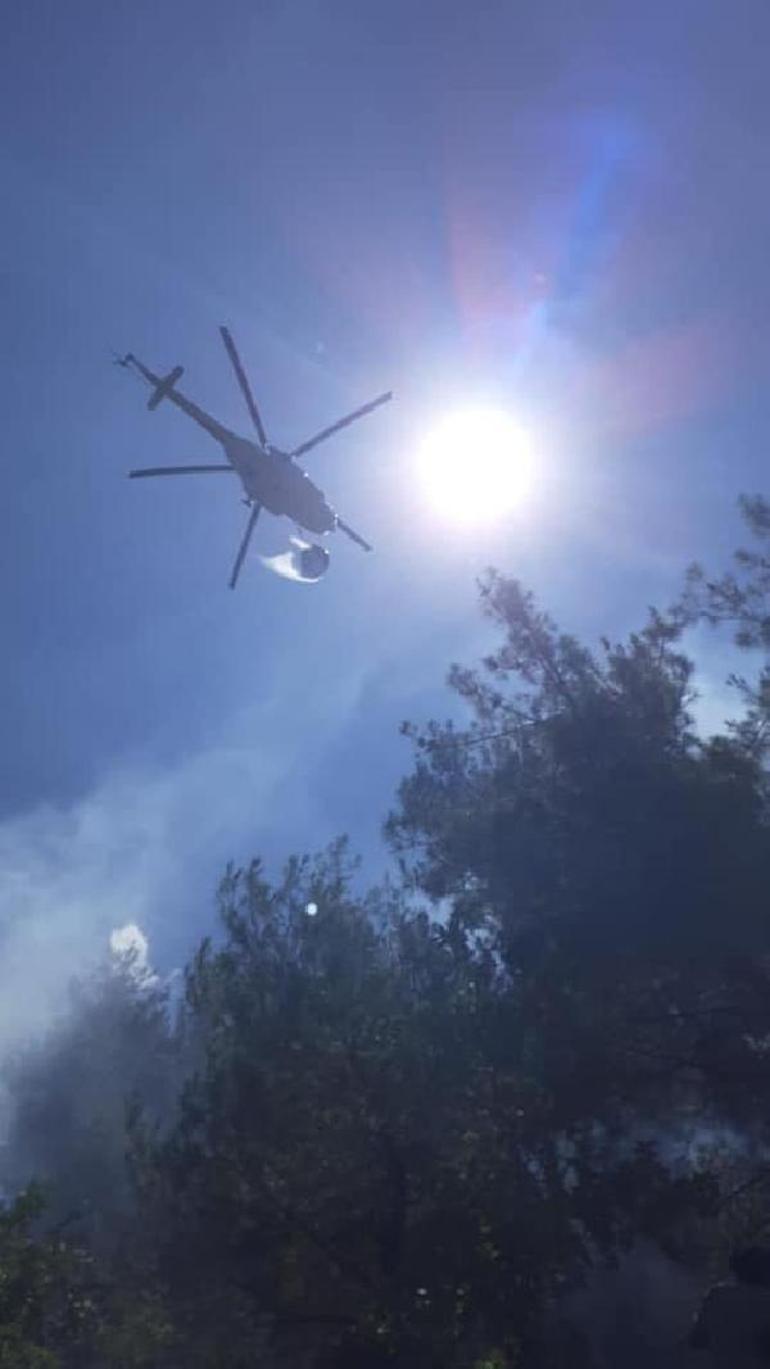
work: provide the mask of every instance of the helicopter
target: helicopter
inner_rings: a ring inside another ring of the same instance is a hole
[[[238,475],[250,514],[229,581],[229,587],[234,590],[262,508],[275,516],[286,516],[302,531],[321,536],[338,529],[368,552],[373,548],[339,516],[296,460],[345,427],[393,398],[390,390],[323,429],[289,452],[281,450],[268,440],[253,394],[232,336],[225,326],[219,329],[258,439],[243,438],[223,425],[175,388],[185,370],[179,365],[164,376],[158,376],[132,353],[114,358],[116,364],[133,370],[153,388],[147,408],[153,411],[166,399],[195,421],[221,445],[228,464],[185,465],[135,469],[128,472],[131,479],[207,473],[227,473]],[[329,566],[329,553],[323,545],[293,540],[299,551],[300,572],[291,578],[317,581]]]

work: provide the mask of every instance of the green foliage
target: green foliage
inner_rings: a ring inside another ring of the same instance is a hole
[[[223,946],[204,944],[188,975],[186,1030],[203,1042],[205,1063],[185,1090],[178,1125],[162,1140],[137,1127],[135,1155],[146,1220],[155,1224],[160,1281],[188,1331],[190,1364],[216,1363],[224,1324],[230,1365],[250,1364],[256,1343],[288,1357],[330,1355],[329,1364],[414,1364],[461,1365],[497,1353],[508,1366],[544,1355],[549,1309],[601,1251],[608,1255],[643,1232],[663,1230],[703,1198],[696,1183],[672,1179],[651,1146],[622,1147],[608,1125],[598,1125],[597,1087],[584,1095],[573,1087],[525,987],[516,985],[488,945],[405,905],[394,892],[357,904],[350,893],[341,847],[316,864],[293,862],[276,890],[265,881],[258,866],[229,875],[222,889]]]
[[[667,616],[652,612],[641,632],[593,652],[558,629],[516,582],[491,573],[482,586],[483,607],[500,632],[500,644],[477,669],[453,667],[449,682],[469,708],[470,725],[411,727],[416,759],[387,826],[404,881],[362,894],[344,842],[316,860],[293,860],[275,885],[258,864],[228,872],[220,890],[220,934],[204,942],[188,969],[180,1021],[171,1029],[163,994],[125,968],[89,987],[68,1027],[10,1076],[18,1107],[13,1144],[58,1184],[57,1216],[90,1202],[89,1255],[38,1231],[34,1192],[0,1218],[0,1364],[150,1369],[278,1369],[547,1369],[589,1362],[584,1340],[555,1330],[557,1310],[590,1270],[647,1240],[704,1263],[732,1237],[766,1227],[765,1178],[751,1162],[766,1152],[770,1009],[767,961],[770,846],[763,737],[770,691],[762,676],[745,721],[706,742],[692,725],[693,674],[682,636],[699,612],[743,623],[746,644],[762,645],[770,569],[746,552],[737,578],[717,589],[692,575],[688,598]],[[755,503],[748,511],[761,537],[770,533],[770,511]],[[748,1143],[745,1156],[718,1138],[739,1131]]]
[[[83,1251],[70,1247],[55,1235],[39,1235],[36,1231],[44,1210],[43,1191],[32,1185],[0,1212],[0,1366],[15,1369],[57,1369],[72,1362],[70,1357],[86,1350],[95,1328],[96,1308],[93,1293],[94,1280],[91,1260]]]
[[[624,645],[605,644],[597,657],[557,631],[517,584],[492,574],[483,590],[487,611],[504,632],[504,642],[479,671],[453,670],[451,680],[477,717],[467,732],[433,725],[417,737],[416,769],[404,782],[388,830],[413,886],[447,901],[458,935],[481,933],[516,987],[523,1020],[565,1107],[578,1090],[582,1106],[608,1121],[656,1112],[673,1121],[672,1106],[683,1116],[696,1102],[736,1118],[754,1105],[743,1085],[748,1074],[765,1080],[765,1059],[752,1043],[770,1029],[765,977],[758,960],[768,943],[767,889],[770,855],[762,765],[738,735],[701,742],[693,733],[690,715],[691,666],[678,646],[687,615],[652,616],[647,626]]]
[[[31,1044],[3,1063],[3,1081],[13,1109],[3,1166],[3,1183],[12,1190],[25,1186],[34,1175],[49,1187],[51,1220],[64,1222],[103,1253],[112,1248],[130,1215],[132,1196],[125,1163],[127,1101],[137,1094],[154,1117],[170,1114],[179,1080],[179,1051],[169,1024],[166,991],[146,974],[130,954],[111,958],[91,976],[73,985],[69,1011],[40,1043]]]
[[[756,545],[751,548],[740,548],[734,555],[735,569],[716,579],[708,579],[700,566],[692,565],[688,573],[687,589],[681,607],[691,621],[703,618],[713,625],[726,624],[733,628],[736,644],[743,648],[761,648],[766,652],[770,651],[770,557],[767,552],[767,545],[770,540],[770,503],[760,495],[740,498],[740,509]]]
[[[176,1338],[173,1325],[167,1309],[152,1288],[136,1291],[132,1297],[128,1297],[125,1289],[119,1288],[105,1304],[98,1334],[95,1338],[96,1362],[102,1369],[153,1369],[162,1362],[166,1351],[173,1351]]]
[[[691,565],[678,611],[690,624],[704,621],[715,627],[727,625],[732,631],[734,642],[741,650],[762,652],[764,659],[754,683],[734,674],[728,678],[736,691],[743,715],[728,726],[746,754],[766,766],[770,736],[770,558],[767,548],[770,537],[770,503],[760,496],[742,497],[740,504],[744,519],[756,543],[752,549],[741,548],[734,554],[735,569],[711,580],[699,565]],[[768,793],[765,781],[764,798],[767,806]]]

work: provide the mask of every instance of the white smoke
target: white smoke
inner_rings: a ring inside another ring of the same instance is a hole
[[[113,954],[118,957],[131,955],[136,965],[143,970],[148,970],[148,960],[149,944],[145,935],[134,922],[112,930],[109,940],[110,948]]]
[[[145,934],[136,923],[132,922],[113,929],[109,938],[109,948],[114,958],[127,963],[131,975],[138,985],[147,988],[160,983],[159,977],[152,969],[149,958],[149,941]]]
[[[259,855],[280,863],[297,842],[297,832],[313,831],[319,847],[336,835],[336,824],[308,782],[308,756],[318,763],[361,709],[367,675],[354,668],[344,680],[332,670],[310,698],[301,675],[261,702],[231,715],[208,746],[167,767],[143,766],[106,775],[89,793],[66,805],[45,804],[0,821],[0,1059],[27,1040],[43,1035],[68,1006],[70,981],[101,961],[114,933],[113,951],[131,950],[142,964],[144,936],[150,939],[147,967],[168,983],[168,968],[185,960],[198,939],[215,922],[214,890],[227,862]],[[283,724],[285,710],[294,720],[289,734]]]

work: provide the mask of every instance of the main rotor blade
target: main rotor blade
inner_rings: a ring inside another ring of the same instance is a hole
[[[255,504],[253,508],[242,540],[236,558],[229,583],[231,589],[235,588],[248,547],[261,510],[261,504]]]
[[[267,445],[267,437],[247,378],[230,332],[225,326],[220,326],[220,331],[237,379],[262,446]]]
[[[364,540],[361,536],[341,519],[337,517],[336,522],[336,526],[348,536],[352,540],[364,549],[369,552],[373,550],[371,545]]]
[[[364,416],[381,405],[392,399],[392,390],[380,396],[371,402],[354,411],[330,426],[321,431],[291,452],[291,457],[299,457],[338,431]]]
[[[129,478],[142,478],[158,476],[179,475],[195,473],[205,473],[222,472],[235,473],[231,465],[195,465],[193,466],[182,466],[136,469],[129,471]]]

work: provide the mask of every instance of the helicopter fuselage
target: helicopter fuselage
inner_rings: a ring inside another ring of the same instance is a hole
[[[229,429],[175,387],[184,372],[180,365],[164,376],[157,375],[131,352],[115,357],[116,363],[139,374],[153,389],[147,407],[154,411],[164,399],[183,412],[216,441],[223,451],[227,464],[203,464],[148,467],[129,471],[130,479],[221,472],[238,476],[251,512],[236,557],[229,583],[231,589],[235,588],[262,508],[275,516],[288,518],[301,530],[319,537],[338,529],[368,553],[373,548],[331,508],[323,492],[295,460],[393,397],[390,391],[337,420],[288,453],[276,447],[268,439],[245,372],[229,330],[224,325],[219,329],[257,435],[257,440],[245,438]],[[323,575],[329,564],[329,551],[317,544],[294,543],[301,548],[300,569],[292,563],[292,578],[316,581]]]
[[[228,460],[240,478],[247,498],[262,505],[272,514],[287,517],[308,531],[320,535],[333,531],[336,525],[336,516],[322,492],[302,469],[288,455],[273,447],[264,448],[254,441],[229,433],[219,439]]]
[[[168,400],[210,434],[222,447],[228,462],[240,479],[249,502],[261,505],[272,514],[286,517],[308,531],[320,535],[333,531],[338,523],[337,515],[327,502],[323,493],[289,455],[268,444],[263,445],[232,432],[176,388],[175,383],[182,371],[179,367],[167,377],[159,377],[130,353],[126,359],[153,387],[154,393],[149,404],[155,408],[161,398]]]

